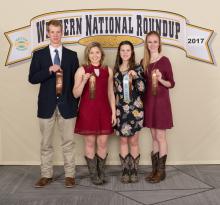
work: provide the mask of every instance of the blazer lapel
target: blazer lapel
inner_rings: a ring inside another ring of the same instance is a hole
[[[67,55],[66,54],[66,49],[63,45],[62,50],[62,55],[61,64],[61,68],[64,69]]]
[[[45,56],[47,59],[47,63],[48,61],[50,65],[53,65],[53,61],[52,61],[50,52],[49,45],[46,47],[46,56]]]

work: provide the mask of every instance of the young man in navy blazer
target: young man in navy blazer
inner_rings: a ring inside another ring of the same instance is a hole
[[[35,187],[44,187],[53,181],[53,166],[52,162],[53,160],[52,133],[56,120],[58,125],[61,136],[64,161],[65,179],[65,187],[73,187],[75,183],[75,174],[74,137],[73,133],[74,119],[77,113],[78,100],[73,97],[72,90],[74,83],[74,75],[79,65],[77,53],[66,48],[61,44],[62,32],[62,24],[57,20],[51,20],[47,25],[47,34],[50,40],[50,45],[33,53],[32,61],[30,66],[29,79],[29,83],[36,84],[40,83],[40,88],[38,98],[38,114],[40,129],[42,135],[41,146],[41,178],[36,182]],[[63,85],[61,94],[56,94],[56,73],[61,71],[63,74]]]

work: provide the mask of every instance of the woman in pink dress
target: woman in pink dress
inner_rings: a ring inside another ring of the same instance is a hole
[[[145,177],[146,181],[153,183],[157,183],[165,179],[166,175],[165,169],[165,165],[167,156],[167,150],[166,129],[169,129],[173,127],[173,123],[171,107],[170,99],[169,94],[169,89],[174,87],[175,83],[173,77],[172,68],[169,59],[161,54],[161,41],[160,36],[156,31],[152,31],[147,34],[145,41],[145,48],[144,57],[142,61],[142,65],[144,69],[147,86],[144,101],[144,126],[150,128],[152,138],[153,142],[153,151],[151,152],[152,168],[152,172]]]
[[[97,185],[105,183],[104,169],[107,155],[107,145],[108,135],[112,134],[113,130],[112,126],[114,126],[116,122],[115,107],[115,98],[113,90],[113,74],[112,69],[108,67],[103,65],[104,55],[103,49],[100,44],[96,42],[92,42],[86,47],[85,52],[85,65],[84,65],[78,69],[75,75],[75,84],[73,89],[73,93],[75,97],[81,97],[80,100],[78,116],[77,116],[75,128],[75,132],[84,136],[85,142],[85,157],[88,167],[92,183]],[[97,150],[95,149],[97,144]]]

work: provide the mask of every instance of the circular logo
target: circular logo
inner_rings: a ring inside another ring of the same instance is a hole
[[[28,46],[29,46],[29,42],[26,38],[22,37],[18,37],[15,41],[15,46],[17,50],[22,51],[27,50]]]

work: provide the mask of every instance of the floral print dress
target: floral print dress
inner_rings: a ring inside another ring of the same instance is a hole
[[[127,72],[123,73],[119,71],[117,71],[114,75],[114,88],[116,100],[116,113],[117,123],[115,127],[115,132],[117,136],[126,137],[130,137],[134,135],[139,131],[140,131],[143,126],[143,113],[144,115],[143,106],[143,102],[142,100],[145,89],[145,82],[143,68],[140,66],[135,66],[134,70],[137,74],[137,78],[132,80],[130,102],[125,102],[124,100],[123,89],[123,78],[126,73],[127,75]]]

